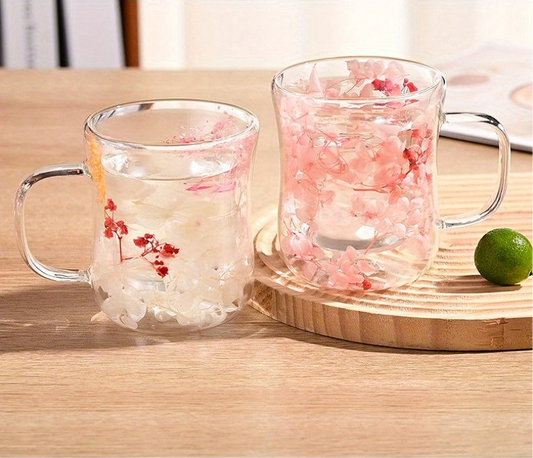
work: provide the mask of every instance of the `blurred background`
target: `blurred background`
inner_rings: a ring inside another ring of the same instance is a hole
[[[0,0],[1,32],[1,65],[11,68],[42,68],[64,66],[79,68],[119,68],[125,66],[137,66],[147,69],[276,69],[298,61],[333,55],[368,55],[373,54],[407,58],[436,64],[489,42],[507,46],[532,48],[532,1],[526,0]]]

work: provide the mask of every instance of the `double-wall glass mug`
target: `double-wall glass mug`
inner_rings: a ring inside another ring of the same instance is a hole
[[[253,253],[249,199],[251,163],[258,136],[258,120],[251,112],[235,106],[215,102],[177,99],[134,102],[107,108],[88,117],[84,129],[87,158],[82,164],[46,167],[37,170],[20,185],[15,202],[15,219],[20,250],[29,267],[45,278],[66,282],[88,282],[92,287],[98,304],[111,320],[129,329],[149,330],[162,328],[193,330],[211,327],[229,320],[242,308],[250,296],[253,278]],[[24,198],[32,185],[45,178],[65,175],[89,176],[94,183],[94,227],[92,263],[87,270],[72,270],[53,268],[38,261],[29,250],[24,228]]]
[[[338,57],[296,64],[278,73],[273,79],[272,90],[277,119],[282,162],[282,174],[279,206],[278,239],[283,260],[296,276],[314,286],[346,291],[381,290],[407,284],[417,279],[429,268],[437,252],[439,230],[460,227],[481,221],[497,209],[504,197],[510,160],[509,141],[501,124],[491,116],[479,113],[442,113],[446,82],[439,71],[419,63],[396,59],[373,57]],[[495,193],[482,208],[469,214],[443,218],[438,212],[436,186],[436,153],[439,130],[443,123],[483,123],[494,128],[499,140],[499,180]]]

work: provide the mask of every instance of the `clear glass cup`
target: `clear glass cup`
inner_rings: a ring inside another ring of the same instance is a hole
[[[272,90],[279,132],[282,166],[278,235],[282,258],[293,273],[312,285],[346,291],[379,290],[400,286],[414,281],[428,269],[437,252],[439,230],[464,226],[480,221],[496,210],[504,197],[510,160],[510,145],[502,125],[494,117],[478,113],[442,113],[446,82],[438,70],[416,62],[378,57],[339,57],[296,64],[278,73],[273,79]],[[481,209],[465,215],[441,217],[438,212],[436,186],[436,154],[439,131],[442,123],[484,123],[494,128],[499,138],[499,181],[494,195]]]
[[[229,320],[243,307],[252,292],[253,254],[249,197],[251,164],[259,129],[258,120],[251,112],[232,105],[208,101],[175,99],[133,102],[104,109],[89,117],[84,128],[87,157],[81,164],[46,167],[35,171],[20,185],[15,202],[15,219],[20,250],[29,267],[41,276],[56,281],[90,283],[98,304],[111,320],[126,328],[144,330],[163,328],[193,330],[211,327]],[[91,266],[86,270],[71,270],[49,267],[35,259],[28,247],[24,224],[24,199],[31,186],[42,179],[60,175],[90,176],[95,185],[93,254]]]

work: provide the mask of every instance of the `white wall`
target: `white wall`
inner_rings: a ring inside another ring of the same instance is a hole
[[[406,0],[406,26],[409,52],[412,59],[426,62],[432,64],[450,59],[460,53],[464,53],[467,49],[477,47],[486,42],[495,42],[508,45],[531,48],[533,39],[532,30],[532,0]]]
[[[435,63],[488,41],[532,47],[532,0],[139,0],[140,44],[140,61],[143,68],[280,68],[288,64],[313,58],[338,55],[384,55],[408,58]]]
[[[139,36],[139,63],[141,67],[148,69],[164,69],[183,68],[187,66],[186,59],[186,18],[184,12],[185,2],[181,0],[138,0]]]

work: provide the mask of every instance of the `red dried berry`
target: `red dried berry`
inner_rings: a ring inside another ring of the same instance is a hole
[[[403,157],[406,159],[412,164],[416,163],[417,158],[417,154],[410,148],[406,148],[403,153]]]
[[[407,79],[409,78],[405,78],[403,82],[403,87],[408,89],[409,92],[413,92],[418,91],[418,89],[413,82],[411,82]]]
[[[172,244],[165,243],[162,248],[160,252],[160,254],[164,257],[172,257],[177,254],[179,253],[179,249],[175,248]]]
[[[156,267],[156,272],[157,272],[159,276],[164,277],[168,274],[168,268],[165,266],[161,266],[157,268]]]
[[[142,248],[145,247],[148,243],[148,241],[143,237],[138,237],[133,241],[135,245]]]
[[[118,208],[112,199],[107,199],[107,205],[104,207],[105,209],[106,210],[114,211]]]
[[[105,229],[110,228],[114,233],[117,229],[117,225],[113,219],[109,217],[106,217],[104,224]]]
[[[372,82],[373,87],[375,90],[382,91],[385,89],[385,81],[377,79],[374,79]]]
[[[122,221],[117,221],[116,224],[118,227],[121,233],[121,235],[127,235],[128,233],[128,229],[124,222],[121,220]]]

